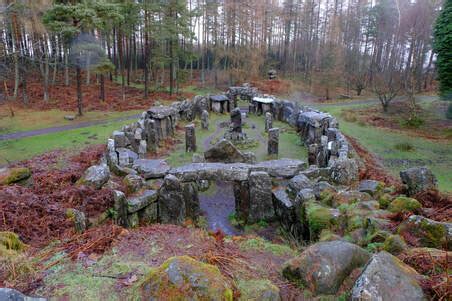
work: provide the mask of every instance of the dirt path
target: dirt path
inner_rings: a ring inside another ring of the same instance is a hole
[[[59,126],[28,131],[18,132],[0,135],[0,141],[3,140],[19,139],[23,138],[59,132],[76,129],[88,127],[98,125],[109,124],[107,123],[117,122],[135,119],[139,118],[139,114],[123,117],[107,120],[92,121],[84,122],[62,126]]]

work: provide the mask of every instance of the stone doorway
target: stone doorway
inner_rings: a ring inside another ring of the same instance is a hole
[[[233,214],[236,215],[235,199],[233,187],[233,183],[219,180],[216,181],[212,181],[208,190],[204,192],[199,192],[199,198],[201,213],[207,221],[208,229],[214,231],[220,230],[227,235],[239,235],[242,231],[231,224],[229,217]]]

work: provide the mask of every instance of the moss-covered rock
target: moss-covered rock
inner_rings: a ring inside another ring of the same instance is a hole
[[[17,168],[6,168],[0,169],[0,185],[8,185],[22,181],[27,179],[31,176],[31,172],[30,169],[23,167],[19,167]]]
[[[277,301],[281,300],[279,288],[270,281],[266,279],[255,279],[251,280],[238,280],[237,287],[240,292],[240,296],[238,300],[241,301]]]
[[[384,242],[383,249],[388,252],[394,255],[398,255],[406,249],[407,249],[407,245],[403,239],[400,235],[389,235]]]
[[[337,206],[352,204],[357,202],[366,201],[370,201],[371,197],[368,193],[356,191],[341,191],[335,195],[333,202],[333,207],[339,207]]]
[[[389,211],[394,213],[405,212],[416,212],[423,206],[415,199],[402,196],[400,196],[395,199],[389,204],[388,209]]]
[[[170,258],[159,267],[151,271],[149,275],[140,284],[142,300],[216,300],[233,301],[233,293],[228,283],[217,267],[197,261],[191,257],[185,256],[179,256]]]
[[[398,232],[402,237],[409,236],[416,239],[418,245],[423,247],[444,248],[448,250],[452,250],[452,223],[440,222],[435,221],[421,216],[413,215],[399,225]]]
[[[316,240],[319,236],[322,230],[326,229],[330,229],[338,223],[339,214],[339,210],[326,207],[316,202],[307,202],[303,207],[302,217],[304,220],[304,224],[308,226],[309,232],[309,236],[311,240]]]

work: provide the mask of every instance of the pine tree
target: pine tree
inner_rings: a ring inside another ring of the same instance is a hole
[[[437,55],[437,63],[436,61],[438,77],[440,84],[439,88],[442,96],[448,100],[452,100],[452,0],[445,0],[444,7],[437,20],[434,29],[434,48]]]

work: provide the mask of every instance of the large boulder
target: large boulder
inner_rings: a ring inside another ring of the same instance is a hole
[[[414,167],[400,172],[400,176],[403,183],[407,185],[409,195],[413,195],[420,192],[432,189],[437,189],[437,180],[431,170],[426,167]]]
[[[27,179],[31,176],[31,172],[30,169],[23,167],[19,167],[15,168],[0,168],[0,185],[7,185],[19,182]]]
[[[445,248],[448,250],[452,250],[452,223],[448,222],[438,222],[419,215],[412,215],[399,225],[398,232],[401,236],[406,237],[415,238],[417,244],[424,247]]]
[[[25,295],[14,289],[8,288],[0,288],[0,300],[9,301],[45,301],[48,299],[37,297],[29,297]]]
[[[220,162],[227,163],[246,162],[246,159],[240,150],[239,150],[229,141],[225,139],[221,139],[221,140],[205,152],[204,156],[207,162]]]
[[[103,164],[99,165],[94,165],[88,168],[85,172],[81,179],[79,181],[80,184],[85,185],[91,186],[97,189],[100,189],[109,180],[110,176],[110,171],[107,165],[106,164]]]
[[[233,293],[227,281],[217,267],[197,261],[191,257],[185,256],[179,256],[170,258],[159,267],[151,271],[141,286],[141,296],[143,300],[216,300],[233,301]]]
[[[288,279],[296,283],[300,283],[317,295],[322,294],[335,294],[338,290],[343,282],[350,274],[354,269],[364,266],[370,257],[370,253],[358,246],[345,241],[328,241],[314,244],[308,248],[300,255],[290,260],[284,264],[283,275]]]
[[[355,283],[352,292],[351,300],[356,301],[366,300],[373,301],[387,300],[396,301],[404,301],[408,300],[413,301],[427,300],[417,281],[418,275],[416,271],[402,262],[394,256],[384,251],[372,256],[371,260],[367,265],[362,273]]]

